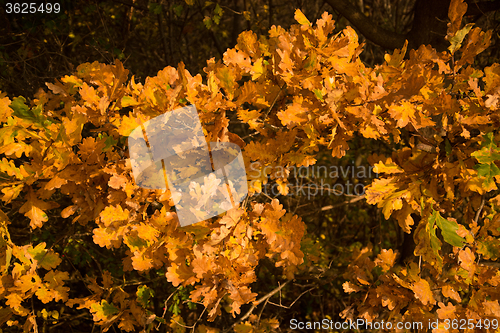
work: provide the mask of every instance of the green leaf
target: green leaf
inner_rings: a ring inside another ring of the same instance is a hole
[[[204,25],[205,23],[206,28],[210,30],[212,28],[213,22],[211,18],[207,16],[206,15],[204,19],[203,20]]]
[[[14,110],[13,114],[19,118],[26,119],[33,119],[33,115],[31,111],[30,113],[29,107],[25,104],[26,100],[24,97],[20,96],[13,99],[10,105],[10,108]]]
[[[475,151],[470,155],[474,157],[478,160],[478,162],[482,164],[491,163],[495,161],[500,160],[500,150],[494,141],[494,137],[492,131],[483,136],[483,140],[481,144],[481,150]]]
[[[313,68],[316,66],[317,61],[317,57],[315,52],[312,52],[310,56],[308,57],[304,63],[304,69],[308,69]]]
[[[191,233],[194,234],[194,240],[200,240],[208,235],[211,231],[211,229],[200,224],[192,224],[192,225],[181,227],[181,230],[187,233]]]
[[[481,254],[486,259],[494,258],[498,258],[500,254],[500,241],[497,239],[492,237],[488,237],[488,239],[482,241],[478,241],[477,244],[478,244],[477,253]]]
[[[152,2],[150,3],[149,4],[149,8],[150,12],[151,12],[155,14],[160,14],[162,11],[162,5],[158,3],[154,3]]]
[[[324,101],[323,96],[323,94],[321,90],[319,89],[314,89],[315,96],[319,99],[319,100]]]
[[[182,15],[183,10],[183,6],[181,5],[174,5],[173,8],[173,10],[176,16],[179,17]],[[189,6],[189,3],[188,4]]]
[[[123,108],[131,106],[134,106],[140,104],[140,103],[136,101],[136,100],[129,96],[124,96],[121,100],[121,105]]]
[[[51,253],[45,249],[46,242],[39,243],[34,249],[31,245],[27,251],[38,263],[38,267],[39,266],[47,270],[49,270],[57,267],[62,261],[57,253]]]
[[[218,5],[220,4],[216,4],[216,6],[214,10],[214,14],[220,16],[222,16],[223,12],[222,8]]]
[[[452,54],[454,54],[456,50],[460,48],[463,41],[465,37],[470,31],[472,29],[473,23],[470,23],[456,33],[450,40],[451,45],[448,48]]]
[[[133,235],[126,237],[127,243],[127,244],[131,249],[133,248],[140,249],[147,246],[148,244],[147,242],[136,236],[131,236]]]
[[[110,148],[118,143],[118,140],[115,140],[112,136],[108,136],[106,133],[102,134],[100,133],[98,136],[99,139],[105,139],[105,146],[102,151],[106,151],[110,149]]]
[[[106,300],[102,300],[101,304],[101,308],[103,312],[103,313],[106,317],[111,316],[119,312],[119,309],[115,307],[112,303],[108,303]]]
[[[441,248],[441,242],[436,235],[435,220],[432,216],[430,219],[429,217],[428,229],[430,230],[427,230],[429,234],[430,238],[430,244],[432,249],[434,253],[438,258],[440,257],[439,252]]]
[[[150,297],[153,297],[154,295],[154,291],[146,286],[144,285],[139,287],[138,288],[136,293],[137,297],[137,301],[145,308],[147,307]]]
[[[452,154],[452,147],[450,142],[447,137],[445,140],[445,147],[446,155],[449,156]]]
[[[473,167],[478,171],[478,175],[481,176],[485,177],[490,180],[495,176],[500,176],[500,169],[493,163],[489,164],[480,164]]]
[[[446,219],[441,216],[439,212],[433,210],[433,212],[430,218],[430,221],[433,225],[435,221],[435,224],[441,229],[441,233],[443,237],[444,241],[453,246],[458,247],[463,247],[466,242],[465,239],[457,234],[458,229],[458,225],[455,221],[451,221]]]

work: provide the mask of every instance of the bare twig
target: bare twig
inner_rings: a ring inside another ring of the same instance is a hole
[[[272,103],[266,113],[264,117],[263,123],[263,127],[265,127],[266,126],[267,118],[270,112],[273,108],[276,102],[281,94],[281,93],[285,88],[286,90],[286,83],[284,83],[283,86],[280,87],[280,90],[274,99]]]
[[[315,289],[317,289],[317,286],[315,286],[303,292],[288,306],[282,305],[280,301],[280,304],[276,304],[276,303],[270,301],[269,303],[273,305],[287,309],[289,309],[305,294]]]
[[[180,285],[174,292],[170,294],[168,298],[165,300],[164,305],[164,311],[161,318],[165,319],[164,318],[167,310],[167,304],[170,299],[174,295],[179,291],[180,287]],[[156,330],[160,330],[159,329],[161,325],[161,324],[160,322],[156,328]]]
[[[481,213],[484,206],[485,200],[484,196],[482,196],[482,198],[480,206],[476,213],[475,217],[474,222],[477,224]]]
[[[267,294],[262,297],[258,300],[254,302],[253,303],[251,308],[236,322],[228,328],[223,331],[223,333],[227,333],[228,332],[238,324],[247,319],[253,312],[256,307],[263,302],[267,302],[269,298],[276,294],[277,293],[292,280],[287,280],[287,281]]]
[[[320,211],[325,211],[340,207],[346,205],[351,204],[364,199],[365,197],[364,193],[363,195],[354,197],[354,198],[343,202],[338,204],[325,206],[320,209]],[[306,216],[317,213],[317,211],[313,211],[303,215],[301,216]]]
[[[164,62],[165,66],[167,66],[169,62],[168,55],[167,44],[162,21],[162,18],[160,14],[157,14],[157,19],[159,27],[159,30],[163,48],[164,58]]]

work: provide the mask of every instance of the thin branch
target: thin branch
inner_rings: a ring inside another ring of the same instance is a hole
[[[164,30],[161,15],[159,14],[157,14],[157,19],[159,27],[159,30],[162,42],[164,57],[164,62],[165,66],[168,66],[168,54],[166,38],[164,32]]]
[[[287,281],[267,294],[262,297],[258,300],[254,302],[253,303],[250,309],[246,312],[244,316],[243,316],[236,322],[228,328],[223,331],[223,333],[227,333],[228,332],[232,329],[238,324],[247,319],[252,313],[257,306],[263,302],[268,301],[268,299],[277,293],[292,280],[287,280]]]
[[[484,15],[488,12],[499,10],[500,10],[500,2],[498,1],[485,1],[475,2],[465,1],[469,4],[468,5],[467,11],[465,15],[467,16],[470,15],[476,16],[477,15]]]
[[[484,196],[482,196],[482,200],[479,208],[477,212],[476,213],[475,217],[474,222],[477,224],[481,213],[484,206],[485,200]]]
[[[285,88],[286,90],[286,83],[284,83],[283,86],[280,87],[280,90],[274,99],[272,103],[269,108],[264,117],[263,124],[264,129],[266,126],[266,124],[267,118],[270,112],[274,106],[276,102],[281,94],[281,93]]]
[[[282,305],[280,301],[280,304],[277,304],[273,302],[269,301],[270,304],[287,309],[290,309],[302,296],[308,292],[313,291],[311,290],[317,289],[317,286],[315,286],[303,292],[288,306]]]
[[[148,8],[144,7],[141,6],[134,3],[130,3],[125,1],[117,0],[113,0],[113,2],[115,2],[126,5],[127,6],[131,7],[144,11],[148,12]]]
[[[358,196],[350,200],[348,200],[338,204],[325,206],[320,209],[320,211],[325,211],[340,207],[344,206],[345,205],[351,204],[364,199],[366,197],[364,194],[360,196]],[[317,214],[317,211],[312,211],[307,214],[301,215],[302,217],[314,214]]]
[[[406,39],[404,35],[393,32],[377,26],[374,22],[346,0],[326,0],[327,3],[335,10],[345,17],[351,24],[355,26],[364,37],[376,44],[388,49],[392,49],[401,48],[404,44]]]
[[[164,305],[164,309],[163,313],[161,317],[162,318],[164,319],[168,308],[167,305],[167,304],[171,297],[172,297],[179,291],[180,287],[180,285],[174,292],[170,294],[168,298],[165,300]],[[157,325],[156,330],[160,330],[159,329],[161,325],[161,322]]]

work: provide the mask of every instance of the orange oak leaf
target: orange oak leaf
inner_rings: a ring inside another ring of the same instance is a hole
[[[442,292],[443,296],[450,298],[460,303],[462,300],[459,294],[455,289],[453,286],[448,285],[444,285],[442,288]]]
[[[438,303],[439,309],[435,312],[437,312],[439,319],[443,320],[444,319],[454,319],[456,316],[456,306],[455,306],[450,302],[448,302],[448,305],[443,304],[445,303],[440,302]]]
[[[499,318],[500,316],[500,305],[498,300],[494,300],[496,301],[484,301],[482,304],[484,309],[484,313],[487,315],[490,315]]]
[[[117,206],[108,206],[99,214],[101,221],[104,225],[106,227],[110,226],[113,222],[122,221],[127,221],[129,217],[129,210],[127,209],[123,210],[123,208],[119,205],[115,205]]]
[[[411,287],[414,293],[416,298],[420,300],[424,305],[430,304],[434,305],[436,302],[428,281],[424,279],[420,279],[420,280],[412,284]]]
[[[47,202],[37,199],[36,194],[30,186],[27,196],[26,195],[27,202],[22,205],[19,210],[19,213],[23,213],[26,217],[30,218],[30,225],[33,230],[42,226],[44,222],[48,221],[48,217],[45,211],[54,208],[59,207],[58,203],[52,202]]]
[[[395,263],[396,255],[392,249],[386,250],[388,249],[382,249],[381,253],[377,255],[377,257],[374,262],[377,265],[381,267],[384,272],[388,271],[394,264]]]
[[[467,271],[470,279],[474,274],[476,269],[477,265],[475,261],[475,256],[471,249],[467,247],[465,250],[460,250],[458,255],[460,264],[461,267]]]
[[[452,0],[449,9],[448,16],[451,22],[448,25],[448,29],[446,38],[449,39],[454,36],[459,29],[461,24],[462,18],[467,11],[467,7],[468,7],[467,3],[464,3],[464,0]]]

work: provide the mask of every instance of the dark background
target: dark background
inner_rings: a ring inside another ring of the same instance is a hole
[[[57,14],[38,13],[34,14],[6,14],[6,0],[0,2],[0,90],[11,96],[32,96],[46,82],[70,73],[81,63],[96,61],[110,63],[119,58],[137,79],[142,80],[148,76],[154,76],[161,69],[169,65],[176,67],[181,60],[192,74],[202,73],[208,59],[214,57],[219,60],[227,48],[234,47],[239,32],[250,29],[259,34],[266,34],[271,25],[280,25],[287,29],[294,22],[294,10],[299,7],[312,23],[325,11],[332,14],[339,32],[347,25],[353,26],[367,45],[360,58],[366,63],[372,65],[382,62],[384,54],[402,46],[407,38],[409,42],[409,49],[428,43],[442,52],[449,44],[445,40],[449,1],[421,0],[400,1],[396,0],[319,0],[315,1],[295,0],[231,0],[213,1],[191,0],[165,0],[157,2],[142,0],[93,1],[89,0],[59,0],[61,11]],[[484,30],[493,29],[493,42],[491,47],[478,58],[484,67],[499,57],[498,41],[500,28],[499,1],[467,1],[469,5],[465,20],[474,23]]]

